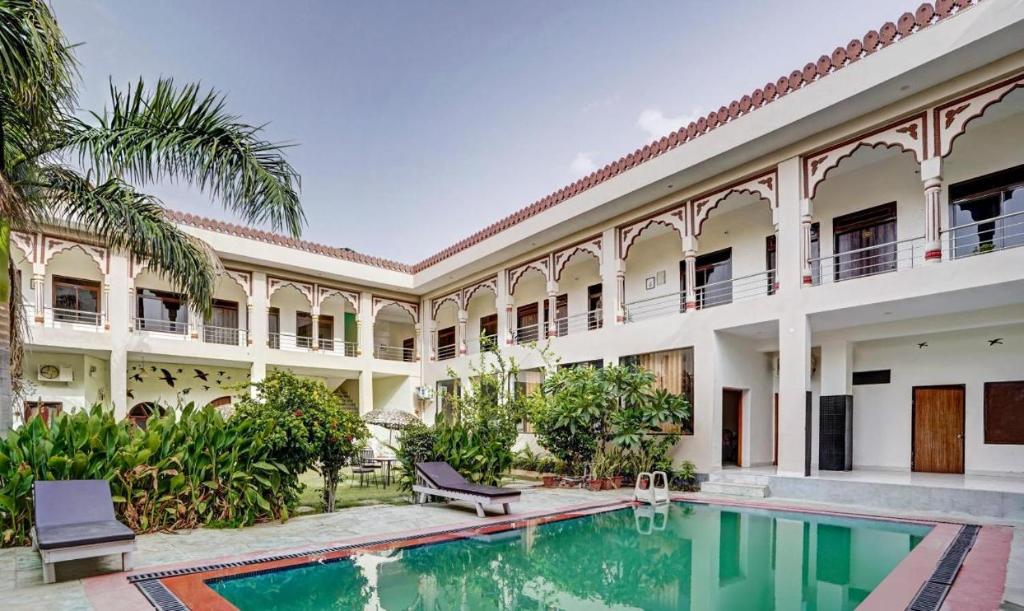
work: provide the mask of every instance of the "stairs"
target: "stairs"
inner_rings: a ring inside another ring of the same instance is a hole
[[[358,415],[359,411],[358,407],[352,398],[339,386],[334,390],[334,394],[340,398],[342,406],[345,410],[350,411]]]
[[[719,471],[710,474],[709,479],[701,484],[701,492],[709,495],[748,498],[766,498],[770,496],[770,491],[769,487],[770,477],[742,472]]]

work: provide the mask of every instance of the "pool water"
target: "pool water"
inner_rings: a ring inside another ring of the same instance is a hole
[[[931,530],[925,525],[694,504],[675,503],[656,513],[650,508],[629,508],[488,535],[352,557],[255,575],[213,580],[207,584],[241,610],[406,609],[808,609],[839,610],[855,608]]]

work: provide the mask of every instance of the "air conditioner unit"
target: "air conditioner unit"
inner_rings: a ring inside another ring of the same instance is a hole
[[[74,382],[73,367],[64,365],[59,366],[50,364],[39,365],[37,373],[37,379],[43,383],[69,383]]]
[[[431,400],[434,395],[433,388],[426,386],[417,386],[416,389],[416,394],[417,398],[424,401]]]

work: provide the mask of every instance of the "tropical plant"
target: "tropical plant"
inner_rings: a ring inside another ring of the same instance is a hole
[[[434,429],[422,423],[416,423],[404,429],[398,445],[394,447],[396,457],[401,467],[401,475],[399,479],[399,488],[410,492],[415,481],[415,463],[428,462],[437,459],[434,450],[436,435]]]
[[[110,482],[118,518],[138,532],[192,528],[202,525],[242,526],[269,519],[288,519],[288,499],[293,496],[285,466],[273,461],[267,439],[252,421],[225,420],[213,406],[200,409],[189,403],[179,414],[167,409],[167,415],[151,418],[143,430],[126,420],[116,421],[111,411],[100,406],[58,417],[49,424],[36,417],[0,441],[0,543],[4,546],[27,544],[32,518],[32,485],[35,480],[105,479]]]
[[[336,492],[342,466],[369,437],[368,429],[358,417],[343,408],[340,398],[329,390],[322,382],[299,377],[285,370],[276,370],[254,385],[255,393],[243,396],[237,404],[232,419],[251,421],[263,435],[275,461],[285,466],[290,489],[302,490],[297,476],[312,468],[317,470],[323,478],[324,509],[327,513],[333,511]]]
[[[263,139],[260,128],[247,125],[227,110],[222,96],[214,90],[204,93],[196,83],[178,87],[171,79],[161,79],[151,88],[141,80],[123,90],[111,84],[109,108],[101,113],[85,114],[76,105],[77,66],[74,54],[48,3],[40,0],[0,0],[0,187],[0,261],[6,269],[0,281],[0,435],[12,425],[12,385],[20,376],[20,329],[10,249],[10,230],[32,230],[44,223],[72,225],[99,237],[109,247],[143,259],[176,286],[199,311],[208,312],[219,262],[209,249],[174,225],[157,199],[137,189],[166,180],[190,183],[216,200],[246,223],[262,223],[297,237],[304,220],[298,197],[299,176],[282,155],[282,146]]]

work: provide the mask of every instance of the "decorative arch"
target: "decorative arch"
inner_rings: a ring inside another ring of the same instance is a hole
[[[464,288],[462,291],[462,302],[464,306],[468,308],[469,302],[479,290],[490,290],[497,298],[497,277],[493,277]]]
[[[752,194],[763,200],[767,200],[772,211],[773,217],[778,206],[777,185],[777,171],[773,169],[750,178],[740,180],[725,187],[693,199],[692,204],[694,212],[694,235],[699,236],[705,222],[709,217],[711,212],[730,196],[734,194]]]
[[[317,286],[317,308],[322,307],[323,303],[328,299],[335,296],[340,297],[351,305],[357,316],[359,312],[359,296],[357,292],[329,287]]]
[[[824,181],[829,172],[839,166],[842,161],[851,156],[862,147],[876,148],[880,146],[899,149],[905,152],[911,152],[919,164],[927,157],[927,125],[924,113],[915,116],[862,135],[834,146],[803,156],[805,197],[813,199],[820,183]]]
[[[247,299],[251,301],[252,297],[252,277],[250,273],[246,271],[227,269],[225,268],[221,273],[221,275],[230,279],[236,283],[241,288]]]
[[[127,418],[137,427],[144,430],[147,425],[147,421],[152,417],[162,417],[165,413],[165,409],[154,402],[141,402],[132,407],[127,414]]]
[[[273,295],[279,290],[287,286],[291,286],[300,292],[307,300],[311,307],[316,303],[314,296],[314,287],[310,284],[291,280],[272,277],[268,277],[267,301],[269,303]]]
[[[937,107],[933,111],[933,123],[936,136],[934,146],[934,156],[945,157],[951,154],[954,141],[965,133],[969,123],[983,116],[990,107],[1001,102],[1013,91],[1024,86],[1024,73],[1018,75]]]
[[[514,294],[515,288],[519,281],[528,270],[533,269],[541,273],[544,277],[546,282],[551,281],[550,266],[550,256],[526,263],[518,267],[508,271],[508,290],[510,295]]]
[[[597,259],[599,266],[602,260],[602,243],[600,235],[588,240],[557,252],[553,256],[554,269],[553,278],[556,282],[560,280],[561,273],[572,257],[579,253],[588,254]]]
[[[457,310],[463,310],[462,291],[458,291],[456,292],[437,299],[431,299],[431,320],[436,320],[440,308],[446,303],[450,302],[454,304]]]
[[[24,252],[26,260],[31,263],[36,263],[36,244],[34,235],[12,231],[10,234],[10,241],[11,245]]]
[[[394,305],[408,312],[413,318],[415,324],[420,324],[419,308],[418,304],[386,298],[376,297],[372,298],[372,314],[375,320],[381,310],[388,305]]]
[[[79,249],[96,263],[101,275],[109,274],[109,254],[107,248],[46,236],[44,240],[43,256],[42,263],[45,265],[49,263],[54,256],[68,250]]]
[[[619,245],[620,259],[625,260],[628,256],[629,251],[635,242],[644,231],[653,225],[659,224],[675,230],[681,239],[687,235],[691,217],[690,211],[691,207],[688,201],[679,207],[636,222],[632,224],[619,229]]]

